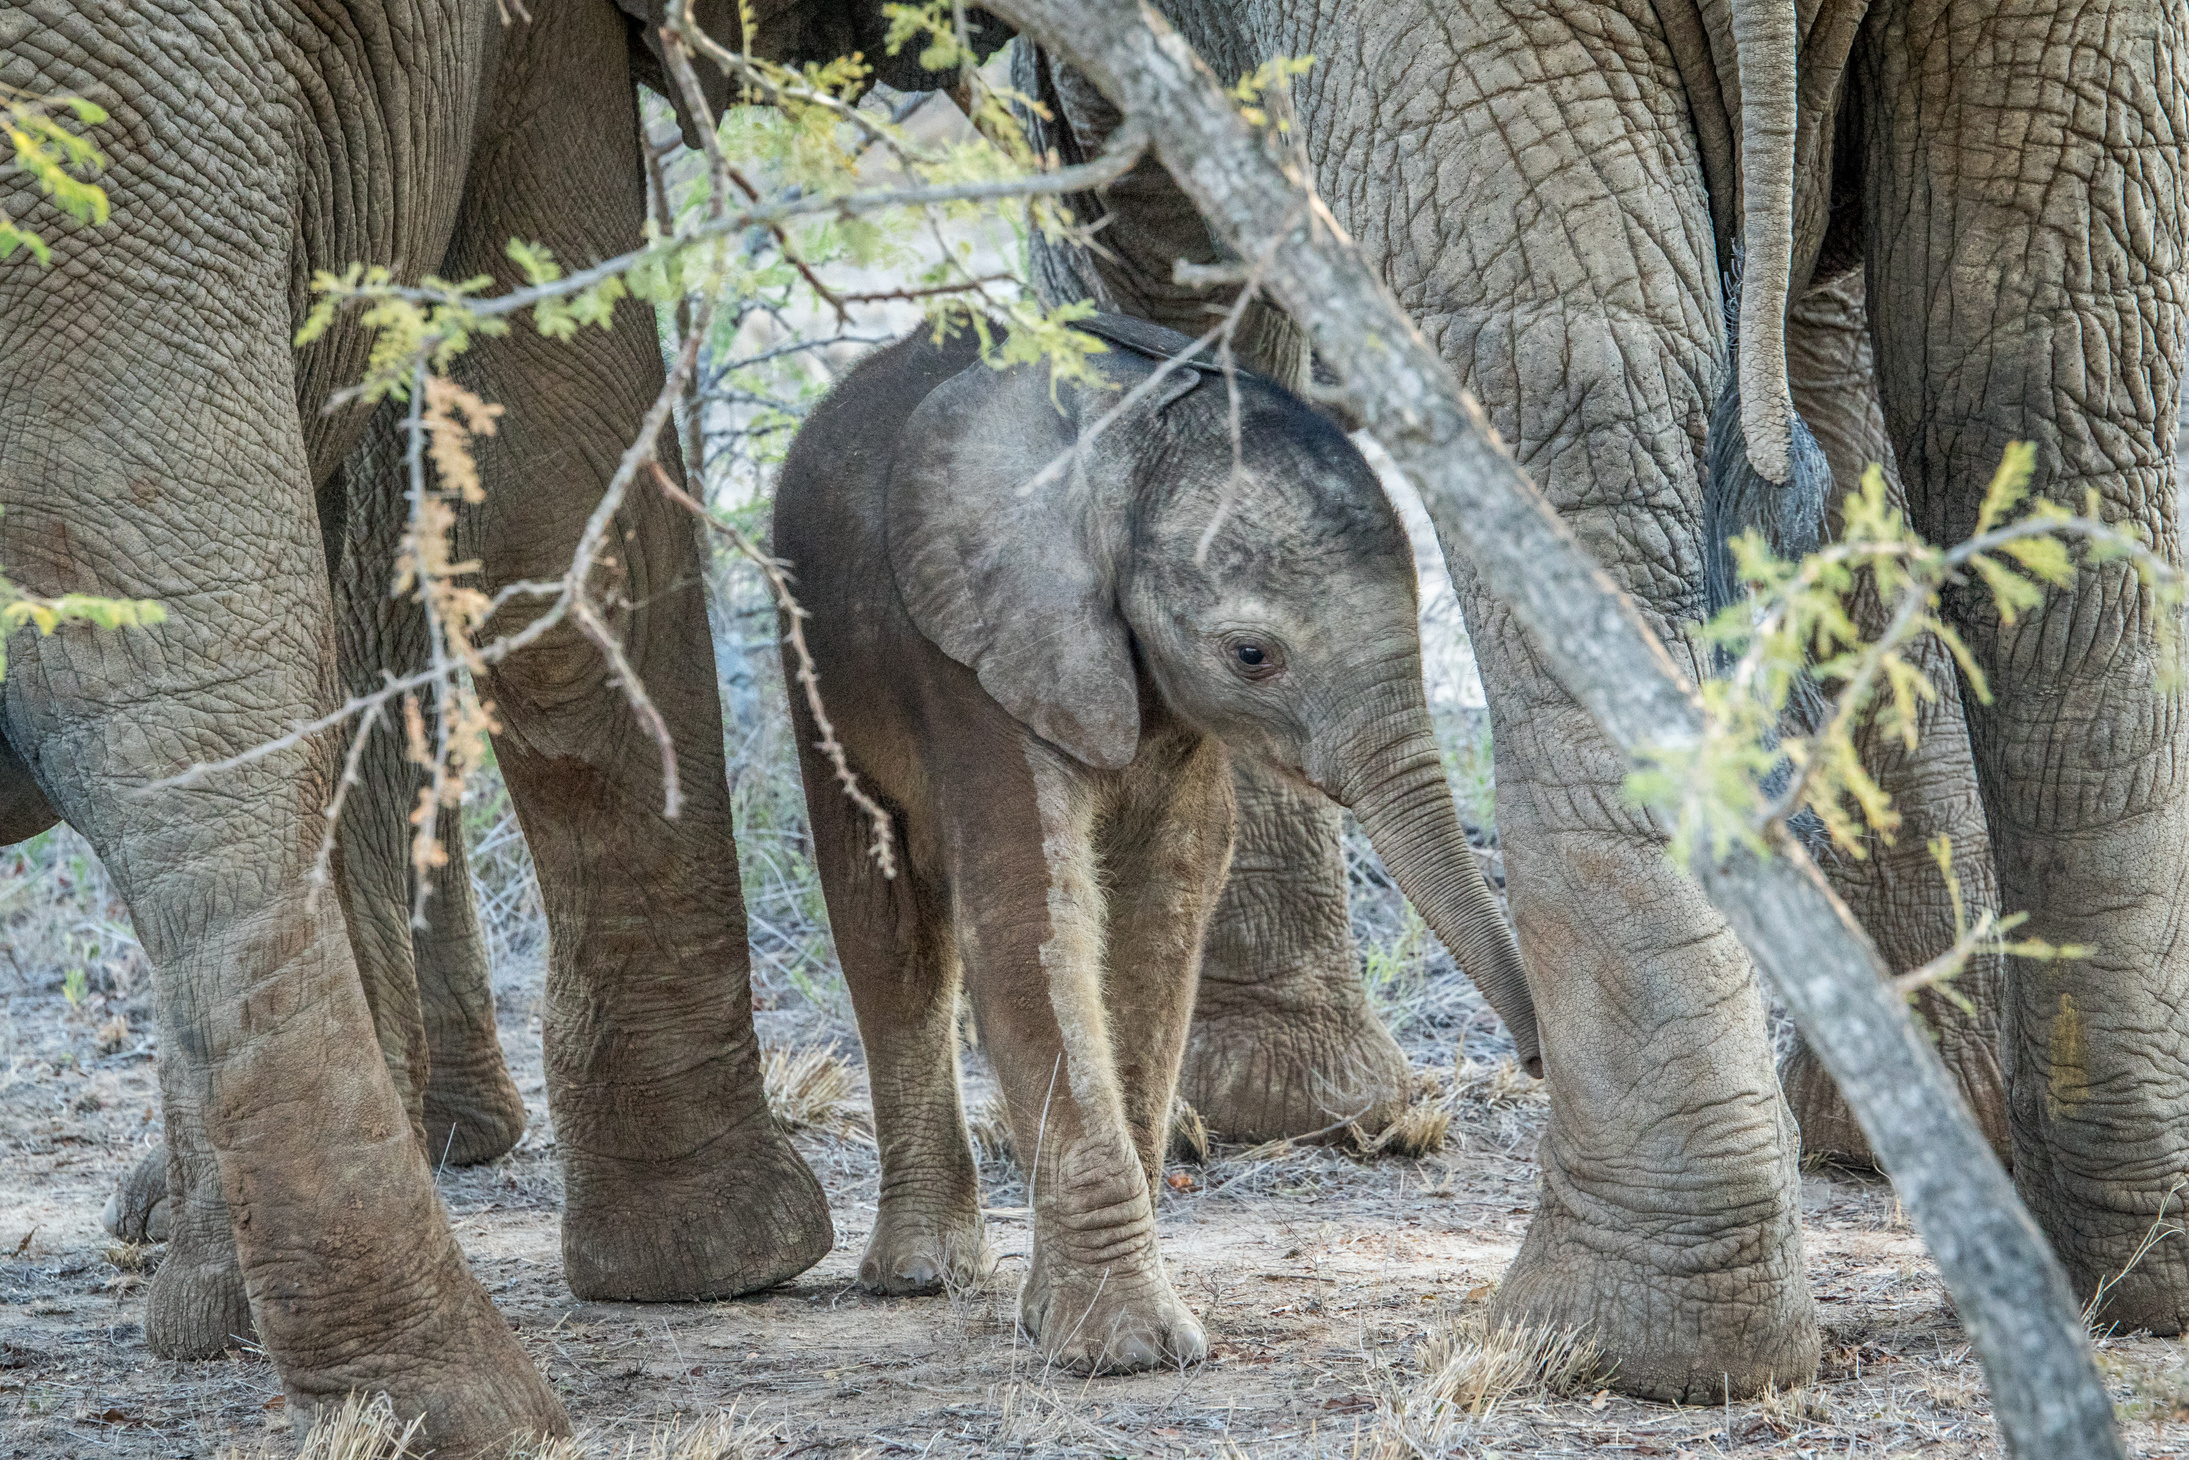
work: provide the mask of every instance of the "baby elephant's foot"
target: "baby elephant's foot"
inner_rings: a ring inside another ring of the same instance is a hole
[[[109,1198],[100,1218],[104,1227],[113,1236],[125,1242],[152,1243],[168,1241],[170,1230],[168,1153],[164,1144],[149,1149],[123,1178]]]
[[[967,1221],[891,1211],[884,1207],[861,1262],[858,1283],[867,1290],[894,1295],[922,1294],[973,1287],[987,1278],[995,1267],[995,1258],[984,1237],[977,1214]]]
[[[1056,1366],[1079,1374],[1116,1374],[1197,1363],[1208,1355],[1208,1341],[1202,1325],[1185,1307],[1160,1269],[1125,1276],[1110,1270],[1074,1269],[1047,1280],[1038,1272],[1030,1277],[1022,1299],[1021,1324],[1039,1349]]]

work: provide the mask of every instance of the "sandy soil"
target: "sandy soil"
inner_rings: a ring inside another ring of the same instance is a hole
[[[734,1303],[655,1306],[575,1302],[561,1285],[557,1235],[559,1188],[539,1071],[535,981],[514,979],[501,992],[506,1043],[535,1122],[520,1150],[491,1167],[442,1173],[440,1190],[475,1268],[579,1420],[609,1447],[662,1419],[738,1407],[759,1455],[1371,1455],[1418,1378],[1416,1351],[1431,1329],[1480,1311],[1532,1211],[1538,1098],[1500,1085],[1484,1062],[1453,1072],[1449,1047],[1420,1049],[1454,1115],[1447,1148],[1430,1158],[1362,1161],[1331,1150],[1218,1151],[1163,1202],[1164,1248],[1181,1292],[1205,1316],[1215,1355],[1191,1371],[1089,1381],[1049,1372],[1016,1336],[1010,1314],[1027,1247],[1023,1189],[1007,1160],[986,1167],[1000,1272],[985,1288],[946,1299],[877,1300],[852,1288],[858,1254],[875,1215],[876,1159],[856,1120],[799,1137],[831,1197],[840,1239],[832,1255],[793,1285]],[[146,1254],[113,1248],[97,1217],[110,1186],[159,1129],[150,1049],[136,1038],[100,1054],[100,1025],[149,1023],[140,998],[78,1009],[51,989],[16,987],[6,1003],[9,1062],[0,1083],[0,1456],[216,1456],[232,1445],[281,1453],[291,1430],[270,1365],[246,1348],[211,1363],[156,1361],[141,1338]],[[1810,1269],[1825,1315],[1827,1357],[1817,1384],[1760,1402],[1684,1409],[1595,1394],[1523,1393],[1446,1432],[1439,1453],[1471,1455],[1989,1456],[1998,1453],[1979,1375],[1929,1262],[1881,1179],[1828,1170],[1805,1177]],[[2106,1346],[2134,1454],[2168,1456],[2189,1443],[2182,1347],[2148,1339]],[[764,1034],[780,1040],[827,1033],[812,1010],[763,1016]]]

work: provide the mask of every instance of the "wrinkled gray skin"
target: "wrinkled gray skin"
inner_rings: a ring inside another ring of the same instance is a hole
[[[503,247],[519,235],[576,262],[633,247],[645,208],[633,81],[658,73],[635,20],[602,0],[545,0],[505,28],[493,2],[160,11],[90,0],[37,0],[0,16],[0,79],[25,91],[97,94],[109,107],[111,229],[78,229],[13,180],[2,205],[53,241],[55,265],[0,268],[0,559],[27,588],[158,598],[169,621],[143,633],[17,634],[0,699],[0,833],[28,836],[59,813],[89,839],[116,880],[158,976],[170,1248],[149,1294],[147,1342],[163,1356],[212,1354],[255,1329],[300,1413],[356,1389],[387,1390],[441,1454],[498,1453],[511,1433],[566,1433],[563,1411],[466,1268],[431,1186],[425,1128],[431,1058],[490,1043],[487,1010],[421,1007],[411,966],[475,962],[460,914],[415,946],[404,928],[399,818],[414,781],[382,746],[367,759],[370,824],[343,828],[336,899],[306,906],[342,739],[323,735],[187,789],[141,792],[153,779],[278,738],[417,651],[418,626],[379,601],[400,506],[396,423],[320,405],[362,369],[366,340],[345,324],[302,354],[291,347],[312,272],[364,259],[415,275],[513,277]],[[546,1069],[566,1178],[565,1272],[580,1296],[660,1299],[729,1296],[794,1275],[832,1245],[823,1196],[767,1112],[759,1074],[713,671],[691,524],[655,495],[637,492],[617,520],[617,562],[601,593],[675,740],[687,799],[677,821],[662,818],[658,758],[596,653],[571,632],[552,635],[481,682],[504,726],[495,747],[537,862],[551,927]],[[513,412],[477,452],[489,499],[461,522],[457,557],[481,560],[484,585],[554,576],[663,378],[653,316],[635,307],[568,347],[518,331],[464,355],[457,378]],[[847,10],[815,5],[763,20],[790,59],[879,47]]]
[[[1768,236],[1770,208],[1743,223],[1741,70],[1756,78],[1748,114],[1795,182],[1777,226],[1788,268],[1791,379],[1836,470],[1890,443],[1916,524],[1936,541],[1963,538],[2006,441],[2036,440],[2040,489],[2077,503],[2086,487],[2177,553],[2171,448],[2181,330],[2183,76],[2179,11],[2148,0],[1998,13],[1976,3],[1800,4],[1794,37],[1749,34],[1751,67],[1735,67],[1734,17],[1723,4],[1180,0],[1165,10],[1220,77],[1239,76],[1274,54],[1318,57],[1295,91],[1304,144],[1323,198],[1489,411],[1496,430],[1695,675],[1706,670],[1683,627],[1702,617],[1708,420],[1732,377],[1721,308],[1736,235]],[[1524,635],[1454,566],[1491,700],[1501,835],[1551,1083],[1541,1207],[1497,1301],[1499,1318],[1593,1326],[1631,1392],[1700,1400],[1805,1378],[1818,1352],[1796,1207],[1796,1126],[1773,1078],[1757,981],[1724,923],[1667,863],[1655,829],[1623,805],[1620,759],[1534,661]],[[1951,829],[1973,899],[2029,911],[2034,935],[2096,946],[2090,961],[2005,969],[2003,1072],[1992,1072],[1982,1018],[1947,1036],[1980,1115],[2006,1104],[2017,1183],[2085,1293],[2122,1268],[2189,1164],[2189,958],[2175,916],[2189,833],[2179,701],[2157,686],[2150,604],[2114,564],[2009,627],[1972,590],[1948,602],[1995,695],[1913,757],[1870,747],[1887,784],[1922,804],[1894,854],[1834,873],[1903,966],[1945,948],[1952,930],[1914,828]],[[1149,164],[1082,211],[1109,215],[1102,258],[1046,255],[1047,288],[1199,332],[1209,298],[1169,282],[1174,258],[1215,259],[1205,227]],[[2189,1248],[2163,1244],[2109,1293],[2106,1319],[2171,1334],[2189,1307]],[[1858,309],[1809,297],[1858,266],[1867,282],[1877,397],[1832,380],[1864,329]],[[1099,96],[1065,72],[1049,92],[1066,155],[1093,149],[1114,121]],[[1788,1077],[1812,1116],[1835,1104],[1810,1060]],[[1255,358],[1277,371],[1298,349],[1258,320]],[[1326,852],[1315,847],[1288,860],[1302,878]]]
[[[1051,384],[1045,368],[989,369],[968,337],[937,347],[924,329],[859,366],[800,430],[777,486],[774,547],[798,575],[809,643],[849,765],[890,810],[898,876],[886,881],[870,860],[871,826],[841,791],[801,702],[799,744],[831,922],[866,1046],[883,1165],[879,1214],[859,1280],[884,1292],[927,1291],[980,1278],[989,1264],[957,1080],[955,1018],[961,976],[1030,1168],[1035,1233],[1020,1321],[1049,1359],[1080,1371],[1129,1370],[1202,1358],[1207,1339],[1166,1278],[1155,1243],[1154,1204],[1204,932],[1230,860],[1233,756],[1351,807],[1411,901],[1475,975],[1529,1057],[1535,1029],[1517,948],[1460,829],[1423,696],[1412,556],[1376,477],[1337,428],[1264,379],[1239,376],[1242,461],[1235,477],[1223,379],[1192,367],[1156,379],[1159,358],[1190,343],[1168,331],[1097,324],[1116,344],[1095,362],[1107,388]],[[1144,381],[1153,388],[1050,482],[1029,486],[1097,418]]]

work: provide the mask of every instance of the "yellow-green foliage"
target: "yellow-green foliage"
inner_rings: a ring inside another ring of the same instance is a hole
[[[0,86],[0,130],[5,130],[12,152],[5,169],[28,173],[43,193],[74,220],[96,226],[108,221],[109,207],[105,191],[89,179],[104,169],[106,159],[90,142],[70,129],[57,113],[66,111],[80,127],[98,126],[109,120],[105,109],[85,98],[67,95],[38,97]],[[166,611],[156,602],[118,599],[75,593],[46,597],[23,592],[0,571],[0,679],[7,670],[6,635],[27,625],[49,635],[65,623],[84,623],[107,629],[139,627],[163,622]],[[26,248],[41,266],[51,265],[51,247],[25,223],[0,211],[0,260]]]
[[[1672,855],[1684,864],[1699,848],[1722,857],[1738,845],[1764,851],[1766,830],[1806,807],[1848,855],[1862,857],[1865,829],[1889,843],[1900,822],[1889,797],[1862,765],[1854,733],[1869,721],[1913,747],[1922,706],[1938,692],[1906,652],[1924,634],[1935,635],[1950,651],[1978,702],[1990,701],[1985,675],[1940,609],[1948,585],[1980,581],[2005,623],[2041,606],[2049,590],[2071,588],[2082,568],[2127,561],[2151,597],[2163,641],[2158,661],[2171,667],[2183,582],[2152,549],[2138,526],[2108,523],[2094,493],[2079,514],[2031,493],[2036,449],[2019,441],[2009,446],[1982,503],[1974,536],[1952,549],[1928,544],[1907,522],[1874,464],[1844,505],[1841,538],[1795,563],[1777,558],[1754,531],[1731,543],[1749,599],[1728,607],[1698,632],[1702,645],[1734,655],[1732,670],[1700,688],[1706,728],[1699,742],[1651,746],[1626,787],[1631,800],[1661,812],[1672,830]],[[1784,712],[1805,678],[1827,695],[1824,723],[1807,736],[1781,738]],[[1869,642],[1851,616],[1848,605],[1866,571],[1890,617],[1882,636]],[[1780,769],[1787,771],[1787,789],[1774,796],[1765,789]]]
[[[1868,722],[1913,748],[1922,707],[1939,693],[1906,652],[1923,634],[1935,635],[1954,656],[1972,696],[1987,704],[1991,693],[1982,670],[1940,609],[1947,586],[1979,582],[2005,624],[2041,607],[2049,590],[2072,588],[2080,572],[2106,563],[2127,562],[2148,598],[2162,676],[2177,674],[2182,575],[2154,551],[2139,525],[2108,523],[2094,491],[2079,514],[2032,493],[2036,448],[2018,441],[2009,445],[1982,502],[1973,537],[1953,548],[1935,547],[1912,530],[1874,463],[1844,504],[1841,538],[1796,563],[1779,560],[1753,531],[1731,544],[1749,601],[1730,606],[1699,631],[1700,643],[1735,656],[1730,672],[1701,686],[1705,730],[1697,743],[1652,746],[1626,784],[1630,799],[1656,810],[1671,827],[1671,855],[1684,865],[1701,850],[1722,858],[1738,847],[1768,853],[1768,833],[1801,809],[1812,811],[1844,854],[1862,858],[1866,833],[1889,845],[1901,822],[1888,794],[1862,764],[1855,733]],[[1954,906],[1958,938],[1944,954],[1894,980],[1902,994],[1948,982],[1980,950],[2040,960],[2087,956],[2089,949],[2007,937],[2027,916],[1984,911],[1971,923],[1952,872],[1950,842],[1931,843]],[[1782,736],[1787,705],[1806,678],[1826,696],[1823,723],[1806,736]],[[1888,623],[1876,640],[1867,640],[1848,609],[1864,572],[1871,574]],[[1783,772],[1784,790],[1767,789]]]
[[[27,624],[48,635],[65,623],[84,623],[107,629],[142,627],[165,621],[165,609],[155,601],[113,599],[74,593],[50,598],[24,593],[0,573],[0,678],[4,678],[7,670],[6,635]]]
[[[107,222],[109,206],[105,191],[90,179],[103,170],[107,159],[87,140],[70,129],[57,113],[66,110],[80,127],[98,126],[109,120],[105,109],[88,99],[72,95],[36,96],[0,85],[0,129],[5,131],[13,153],[4,170],[27,172],[39,188],[63,212],[80,222],[98,226]],[[27,248],[42,266],[51,263],[51,250],[42,237],[25,224],[0,210],[0,259],[6,259],[19,248]]]

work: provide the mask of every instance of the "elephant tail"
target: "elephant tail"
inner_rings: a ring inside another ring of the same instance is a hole
[[[1730,373],[1709,422],[1704,508],[1705,587],[1711,615],[1740,599],[1742,589],[1729,543],[1744,532],[1759,529],[1775,555],[1796,560],[1817,548],[1833,480],[1828,459],[1805,421],[1788,405],[1783,418],[1787,431],[1786,476],[1774,482],[1759,471],[1738,371]],[[1729,332],[1739,340],[1738,322],[1729,306]],[[1736,252],[1735,277],[1739,275],[1739,256]]]
[[[1787,376],[1785,325],[1791,286],[1799,47],[1796,8],[1792,0],[1733,0],[1731,18],[1739,83],[1741,207],[1740,234],[1745,266],[1736,270],[1741,327],[1735,345],[1737,397],[1747,462],[1765,482],[1789,483],[1793,467],[1795,417]]]

